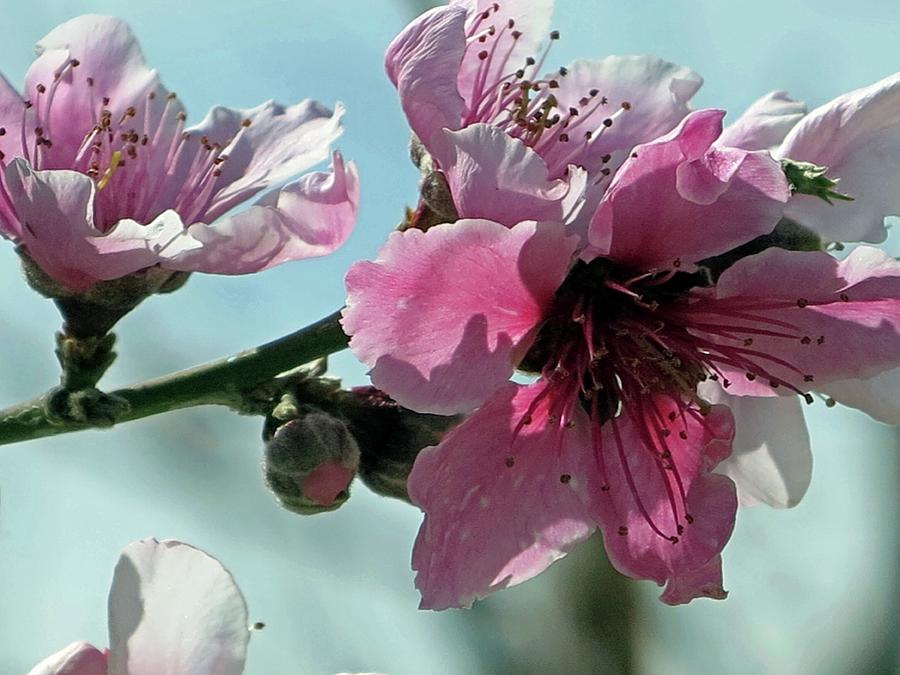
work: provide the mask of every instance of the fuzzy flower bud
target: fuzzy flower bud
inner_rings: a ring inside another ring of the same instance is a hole
[[[266,445],[264,468],[267,483],[285,508],[296,513],[308,515],[336,509],[349,498],[349,487],[359,466],[360,452],[356,442],[345,424],[339,419],[320,411],[312,411],[288,421],[276,429]]]

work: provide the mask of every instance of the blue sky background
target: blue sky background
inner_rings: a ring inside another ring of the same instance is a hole
[[[147,536],[180,538],[210,551],[232,570],[247,597],[252,619],[268,625],[252,639],[249,675],[375,670],[393,673],[589,672],[589,655],[603,639],[578,629],[563,589],[594,563],[589,546],[531,583],[492,597],[474,612],[419,613],[408,558],[421,515],[408,505],[375,497],[358,485],[349,504],[335,513],[304,519],[280,510],[261,483],[259,421],[205,408],[140,421],[111,431],[71,435],[0,449],[0,672],[15,675],[76,638],[106,645],[106,593],[118,552],[131,540]],[[118,14],[131,22],[151,63],[185,102],[195,122],[214,104],[248,107],[272,97],[289,104],[306,97],[347,104],[346,132],[338,145],[361,169],[363,200],[358,229],[344,249],[328,259],[290,264],[264,274],[240,278],[195,276],[177,295],[151,299],[118,327],[120,357],[105,381],[111,388],[206,361],[279,336],[329,313],[343,303],[342,275],[352,261],[372,255],[415,197],[416,175],[405,154],[408,130],[381,65],[385,45],[423,5],[411,0],[376,0],[324,3],[305,0],[214,0],[131,2],[79,0],[3,0],[5,20],[0,25],[0,69],[13,83],[21,83],[36,40],[68,17],[87,12]],[[652,583],[632,584],[638,596],[636,667],[646,673],[841,673],[860,669],[897,626],[898,498],[897,436],[858,413],[816,405],[810,412],[816,464],[813,486],[803,504],[791,512],[744,511],[725,554],[727,602],[700,601],[674,610],[658,603]],[[842,92],[873,82],[900,68],[896,45],[900,16],[896,1],[768,0],[740,3],[711,0],[630,2],[558,0],[555,25],[563,34],[549,61],[561,65],[578,56],[651,53],[691,66],[707,78],[695,104],[727,108],[733,117],[761,94],[782,88],[815,106]],[[26,289],[10,245],[0,248],[0,406],[31,397],[57,381],[51,338],[59,323],[54,306]],[[365,370],[345,353],[332,360],[332,371],[351,384],[365,383]]]

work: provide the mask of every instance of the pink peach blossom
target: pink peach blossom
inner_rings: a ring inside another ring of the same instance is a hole
[[[599,526],[613,564],[625,574],[667,585],[662,600],[678,604],[699,596],[723,598],[720,553],[732,531],[737,501],[735,482],[715,470],[730,456],[736,430],[728,402],[811,399],[810,392],[850,378],[869,377],[900,364],[900,264],[877,250],[861,247],[841,262],[826,253],[769,249],[736,262],[714,282],[698,264],[774,229],[791,195],[779,165],[765,150],[743,151],[720,143],[722,111],[691,112],[670,134],[638,147],[615,175],[588,227],[589,248],[572,258],[578,242],[561,223],[522,222],[510,228],[488,220],[470,220],[392,235],[376,261],[356,264],[347,276],[348,300],[343,319],[354,352],[372,368],[373,383],[407,407],[424,412],[475,412],[436,446],[422,451],[409,478],[410,495],[426,514],[412,558],[425,608],[460,606],[536,575]],[[538,376],[530,385],[502,383],[516,368]],[[736,480],[759,478],[747,464],[728,473]],[[727,391],[719,402],[703,388],[711,384]]]
[[[232,209],[326,158],[340,131],[341,106],[333,112],[310,100],[288,107],[270,101],[248,111],[214,107],[200,124],[186,128],[184,107],[147,65],[131,29],[120,19],[90,15],[77,17],[52,30],[37,46],[38,56],[27,73],[23,97],[0,75],[0,234],[16,242],[56,281],[75,291],[155,265],[174,270],[237,274],[259,271],[288,260],[324,255],[341,246],[354,225],[358,201],[358,181],[355,168],[334,152],[332,172],[308,174],[269,193],[242,212],[228,216]]]
[[[560,35],[549,31],[553,0],[499,0],[451,0],[447,5],[430,10],[412,22],[392,42],[385,57],[386,71],[396,87],[411,127],[446,178],[458,214],[465,218],[488,218],[509,226],[526,219],[568,221],[577,232],[584,227],[577,214],[594,208],[613,171],[633,147],[669,131],[688,113],[688,102],[703,80],[689,69],[651,57],[609,57],[599,60],[581,60],[542,76],[550,45]]]
[[[102,651],[85,642],[75,642],[44,660],[30,671],[29,675],[207,675],[240,675],[243,671],[250,634],[245,600],[230,573],[214,558],[194,547],[174,540],[145,539],[132,543],[124,549],[115,570],[108,603],[110,648]]]

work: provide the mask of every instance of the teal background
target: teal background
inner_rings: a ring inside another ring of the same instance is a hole
[[[469,612],[419,613],[408,559],[420,516],[414,507],[374,496],[359,484],[347,506],[332,514],[302,519],[279,509],[261,482],[259,422],[217,409],[192,409],[115,428],[0,448],[0,674],[24,673],[41,658],[78,638],[106,645],[106,594],[116,558],[123,545],[142,536],[177,537],[212,552],[234,573],[247,598],[252,618],[268,625],[252,639],[247,674],[262,675],[373,670],[397,674],[514,673],[888,673],[898,671],[898,435],[856,412],[815,405],[809,412],[816,462],[813,486],[801,506],[785,513],[759,508],[741,512],[734,537],[725,552],[727,602],[698,601],[681,609],[662,606],[652,583],[608,583],[597,541],[586,545],[537,580],[494,596]],[[372,255],[415,197],[416,176],[406,157],[407,129],[393,90],[382,72],[382,54],[390,39],[427,3],[408,1],[213,0],[133,2],[77,0],[1,1],[0,68],[12,82],[21,83],[35,41],[63,20],[82,12],[116,13],[131,22],[150,62],[185,102],[195,122],[211,105],[252,106],[270,97],[288,103],[308,97],[347,104],[346,131],[339,146],[361,168],[363,199],[358,229],[342,251],[326,259],[295,263],[250,278],[195,277],[177,295],[151,299],[120,324],[120,358],[108,375],[107,386],[123,385],[218,357],[287,333],[334,310],[343,302],[342,275],[352,261]],[[558,0],[555,25],[563,34],[549,61],[561,65],[576,57],[649,52],[691,66],[707,78],[695,104],[727,108],[733,117],[762,93],[782,87],[813,105],[897,71],[900,11],[895,0],[759,0],[755,2]],[[54,307],[26,288],[11,247],[0,247],[0,406],[32,397],[57,381],[51,338],[59,323]],[[350,384],[365,384],[365,370],[346,353],[332,360],[332,371]]]

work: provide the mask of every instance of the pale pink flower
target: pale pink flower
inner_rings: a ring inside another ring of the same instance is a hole
[[[85,290],[98,280],[114,279],[154,265],[173,270],[237,274],[259,271],[288,260],[325,255],[344,243],[355,222],[359,190],[356,169],[334,152],[332,172],[308,174],[267,194],[246,210],[227,216],[233,208],[328,157],[330,145],[340,135],[341,106],[333,112],[310,100],[286,108],[270,101],[248,111],[214,107],[200,124],[185,129],[185,111],[179,100],[162,85],[156,72],[148,67],[129,27],[121,19],[82,15],[52,30],[37,46],[38,55],[27,73],[23,97],[0,75],[0,234],[19,244],[53,279],[75,291]]]
[[[900,215],[900,117],[900,74],[895,74],[876,83],[838,97],[807,114],[805,104],[793,100],[784,92],[774,92],[758,100],[732,125],[726,129],[718,142],[747,149],[768,148],[776,158],[788,158],[829,167],[828,175],[840,179],[837,189],[855,198],[853,202],[835,202],[833,206],[815,197],[799,194],[792,196],[784,216],[814,231],[827,241],[883,241],[886,235],[884,216]],[[764,503],[777,507],[793,507],[804,497],[812,475],[812,451],[801,405],[796,397],[756,398],[731,396],[714,383],[705,383],[701,389],[708,400],[727,403],[734,414],[737,430],[732,454],[718,469],[736,480],[741,505]],[[890,369],[865,379],[853,378],[824,384],[817,388],[831,400],[860,409],[880,421],[894,425],[900,424],[900,369]]]
[[[753,104],[723,135],[723,143],[746,149],[768,148],[777,159],[787,158],[828,167],[828,175],[840,179],[838,190],[853,197],[855,201],[841,203],[836,209],[815,196],[795,195],[785,211],[786,217],[809,228],[828,241],[880,243],[886,238],[884,216],[900,215],[900,109],[900,73],[896,73],[876,83],[842,95],[807,113],[805,105],[789,98],[785,92],[773,92]]]
[[[729,407],[709,401],[698,387],[712,381],[741,396],[811,398],[809,391],[852,377],[869,377],[900,363],[900,264],[875,249],[859,248],[842,263],[826,253],[769,249],[736,262],[714,282],[696,264],[771,231],[782,216],[790,192],[779,165],[764,151],[739,150],[718,143],[723,112],[707,110],[690,114],[668,135],[638,147],[613,179],[589,225],[589,248],[572,264],[579,242],[558,223],[523,222],[511,228],[485,220],[470,220],[392,234],[377,261],[357,263],[347,276],[349,297],[343,320],[355,354],[371,368],[373,383],[412,410],[443,413],[476,411],[437,445],[420,453],[409,480],[410,496],[427,513],[412,557],[425,608],[455,607],[535,576],[599,525],[612,563],[623,573],[668,585],[661,599],[676,605],[698,596],[723,597],[720,554],[732,531],[737,503],[734,482],[712,470],[729,455],[735,430]],[[531,385],[505,383],[516,367],[540,375]]]
[[[450,0],[449,4],[430,10],[415,20],[394,39],[386,53],[386,70],[397,91],[411,127],[446,178],[459,217],[488,218],[509,226],[526,219],[569,221],[581,232],[586,223],[578,221],[578,212],[595,206],[612,173],[632,147],[669,131],[688,113],[688,102],[703,82],[699,76],[687,68],[646,56],[609,57],[598,60],[580,60],[541,76],[551,43],[560,36],[549,30],[553,0]]]
[[[245,600],[230,573],[214,558],[194,547],[174,540],[145,539],[128,545],[123,551],[115,570],[108,602],[110,649],[101,650],[85,642],[75,642],[44,660],[30,671],[29,675],[237,675],[243,671],[250,634]]]

